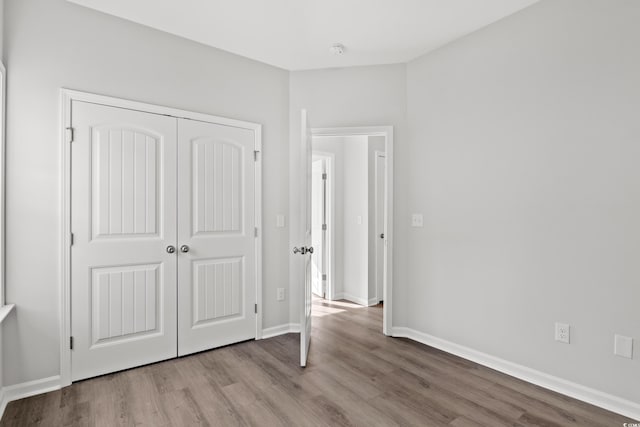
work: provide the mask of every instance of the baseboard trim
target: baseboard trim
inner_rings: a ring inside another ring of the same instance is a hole
[[[330,300],[333,301],[338,301],[344,299],[344,293],[340,292],[342,293],[338,293],[334,294],[332,299]]]
[[[392,337],[404,337],[455,355],[533,384],[591,404],[636,420],[640,420],[640,404],[603,392],[508,361],[464,346],[405,327],[394,327]]]
[[[61,377],[58,375],[50,377],[18,384],[4,387],[0,392],[0,396],[2,397],[0,405],[0,420],[6,408],[6,407],[9,402],[36,395],[60,389],[61,387]]]
[[[357,297],[347,293],[343,293],[342,297],[344,297],[342,299],[361,305],[366,307],[369,306],[369,300],[368,300],[364,298]]]
[[[374,306],[378,304],[379,304],[379,299],[376,297],[372,298],[370,298],[368,302],[368,306]]]
[[[285,324],[263,329],[262,334],[262,339],[266,339],[285,334],[290,333],[300,333],[300,325],[298,324],[288,323],[290,324]]]

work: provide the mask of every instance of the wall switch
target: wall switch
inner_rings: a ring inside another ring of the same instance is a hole
[[[570,342],[570,325],[561,323],[556,323],[555,326],[555,339],[556,341],[565,343],[569,344]]]
[[[633,355],[633,339],[630,337],[622,336],[616,334],[614,337],[614,354],[618,356],[627,358],[632,359]]]
[[[285,216],[281,214],[278,214],[276,217],[276,227],[279,228],[284,228],[285,226]]]
[[[277,288],[277,301],[284,301],[285,297],[285,289],[283,288]]]
[[[411,222],[412,227],[423,227],[423,215],[421,214],[412,214],[412,224]]]
[[[357,225],[362,225],[362,216],[358,216],[357,215],[356,220]]]

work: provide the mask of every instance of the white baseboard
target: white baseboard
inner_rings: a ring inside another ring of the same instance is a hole
[[[376,297],[372,298],[370,298],[368,302],[368,306],[374,306],[378,304],[379,303],[379,299]]]
[[[347,293],[343,293],[342,298],[342,299],[364,306],[369,306],[369,300],[368,300],[364,298],[357,297]]]
[[[452,354],[536,385],[608,410],[636,420],[640,420],[640,404],[606,393],[557,377],[505,360],[489,355],[485,353],[438,338],[406,327],[394,327],[391,336],[407,338]]]
[[[340,292],[342,293],[338,293],[334,294],[332,299],[330,300],[332,301],[336,301],[344,299],[344,293]]]
[[[0,418],[2,417],[8,403],[12,401],[60,389],[61,387],[61,379],[59,375],[51,377],[3,387],[0,393],[1,398],[0,405]]]
[[[285,324],[263,329],[262,338],[263,339],[271,338],[276,336],[285,334],[290,333],[300,333],[300,325],[298,324],[288,323],[290,324]]]

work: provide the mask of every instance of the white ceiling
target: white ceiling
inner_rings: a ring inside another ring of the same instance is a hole
[[[289,70],[311,69],[406,62],[522,9],[539,0],[133,0],[67,0],[75,3],[224,50]],[[335,56],[328,50],[335,42],[347,47],[343,56]]]

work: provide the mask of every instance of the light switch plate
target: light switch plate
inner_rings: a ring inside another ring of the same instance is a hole
[[[412,214],[412,227],[423,227],[423,215],[421,214]]]
[[[362,225],[362,216],[358,216],[357,215],[356,220],[357,225]]]
[[[621,357],[632,359],[633,355],[633,338],[615,334],[614,339],[614,354]]]
[[[278,214],[276,217],[276,227],[279,228],[284,228],[285,226],[285,216],[281,214]]]

